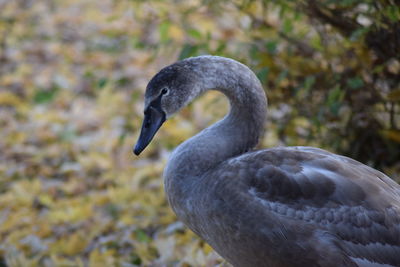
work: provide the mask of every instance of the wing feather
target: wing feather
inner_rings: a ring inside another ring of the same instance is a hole
[[[237,179],[231,179],[241,191],[246,193],[247,197],[257,202],[267,210],[287,221],[288,225],[300,223],[312,226],[317,230],[324,230],[336,237],[338,245],[346,255],[361,262],[365,261],[376,264],[387,264],[400,267],[400,186],[382,173],[347,157],[339,156],[320,149],[301,147],[277,148],[248,153],[228,161],[222,169],[232,168],[244,173],[236,173]],[[237,186],[238,179],[241,187]]]

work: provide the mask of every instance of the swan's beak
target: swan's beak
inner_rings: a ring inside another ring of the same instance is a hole
[[[135,155],[139,155],[147,146],[151,141],[158,130],[165,121],[166,117],[165,113],[161,110],[161,101],[155,101],[150,104],[144,113],[145,115],[142,126],[140,135],[135,147],[133,151]]]

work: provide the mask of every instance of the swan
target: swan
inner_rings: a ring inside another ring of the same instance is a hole
[[[232,59],[208,55],[184,59],[164,68],[151,79],[145,91],[144,120],[134,152],[137,156],[145,149],[165,120],[185,106],[195,98],[208,90],[217,90],[226,95],[230,103],[230,111],[223,119],[182,143],[171,154],[163,174],[166,194],[171,207],[181,221],[208,243],[224,258],[235,267],[265,266],[299,266],[303,267],[320,266],[400,266],[400,186],[384,174],[355,160],[313,147],[278,147],[252,151],[264,132],[267,109],[267,99],[261,83],[248,67]]]

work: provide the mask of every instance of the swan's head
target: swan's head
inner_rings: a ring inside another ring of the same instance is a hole
[[[144,118],[139,138],[133,152],[138,155],[142,152],[151,141],[154,136],[165,120],[178,111],[199,94],[200,89],[196,82],[196,73],[193,69],[194,65],[190,60],[183,60],[164,68],[152,78],[147,86],[145,94],[145,99]]]

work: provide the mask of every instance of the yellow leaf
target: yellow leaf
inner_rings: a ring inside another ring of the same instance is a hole
[[[79,200],[74,201],[70,200],[66,200],[57,206],[55,205],[50,209],[48,214],[49,222],[54,223],[73,223],[88,219],[89,217],[93,215],[92,204],[85,201]]]
[[[42,194],[38,196],[38,199],[39,203],[40,203],[46,206],[52,206],[54,202],[52,197],[48,194]]]
[[[180,41],[184,40],[182,39],[184,38],[182,29],[177,26],[173,24],[169,26],[168,32],[169,30],[169,36],[176,41],[180,42]]]
[[[83,252],[87,245],[87,239],[83,234],[77,233],[71,236],[64,242],[65,246],[64,253],[67,255],[72,255],[70,256]]]
[[[400,101],[400,89],[395,89],[397,90],[394,90],[389,93],[388,92],[387,98],[391,101]]]
[[[5,106],[12,106],[17,107],[21,106],[23,102],[22,101],[18,96],[10,92],[4,91],[6,92],[0,92],[0,106],[4,105]]]
[[[114,257],[115,251],[113,250],[107,250],[103,252],[97,251],[99,250],[95,250],[91,252],[89,256],[89,267],[101,267],[112,266],[116,266],[116,263]]]
[[[381,132],[383,133],[383,135],[387,138],[396,142],[400,143],[400,130],[385,130]]]
[[[47,222],[42,222],[36,227],[38,228],[36,233],[39,237],[43,238],[48,237],[53,234],[51,225]]]

